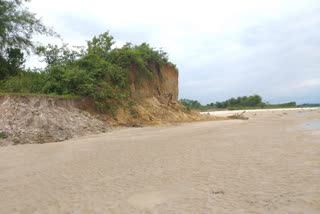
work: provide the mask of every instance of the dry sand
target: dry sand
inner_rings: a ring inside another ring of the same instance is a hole
[[[98,135],[70,140],[62,143],[0,147],[0,214],[27,213],[91,213],[196,213],[220,214],[229,213],[320,213],[320,129],[309,121],[320,121],[320,109],[309,110],[252,112],[245,113],[250,119],[246,121],[237,120],[190,123],[177,126],[126,129]]]
[[[240,114],[244,112],[251,113],[268,112],[281,112],[286,111],[284,112],[293,111],[298,111],[300,112],[313,110],[317,110],[320,108],[316,107],[309,107],[305,108],[287,108],[269,109],[262,109],[244,110],[222,110],[206,112],[201,112],[201,114],[208,114],[208,113],[215,116],[230,116],[236,114]]]

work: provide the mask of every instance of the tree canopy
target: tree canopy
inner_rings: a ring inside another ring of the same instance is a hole
[[[31,40],[35,34],[49,35],[53,35],[57,36],[54,31],[48,28],[42,23],[41,19],[36,18],[36,15],[32,13],[25,7],[24,3],[29,0],[0,0],[0,79],[3,79],[7,76],[11,75],[16,75],[19,70],[24,63],[24,52],[29,53],[35,48],[35,43]]]
[[[29,0],[0,0],[0,51],[3,56],[5,48],[16,48],[27,51],[34,47],[34,42],[33,44],[32,38],[34,34],[55,35],[53,31],[45,26],[40,19],[36,18],[36,15],[28,11],[28,10],[23,3]]]
[[[271,108],[286,108],[295,107],[297,106],[295,102],[284,103],[280,104],[270,104],[263,102],[262,101],[262,97],[258,95],[253,95],[251,96],[244,96],[235,98],[231,98],[225,101],[213,103],[213,102],[206,105],[201,105],[197,100],[181,99],[180,102],[181,103],[187,107],[194,109],[200,110],[219,109],[227,109],[231,110],[244,109],[250,109]]]

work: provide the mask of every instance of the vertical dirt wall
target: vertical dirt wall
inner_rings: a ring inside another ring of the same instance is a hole
[[[139,100],[147,98],[156,97],[161,102],[165,102],[169,101],[176,102],[178,101],[178,71],[173,67],[166,65],[161,69],[161,73],[155,73],[153,79],[139,78],[136,69],[132,67],[129,77],[129,81],[131,92],[131,97],[135,99],[135,100]]]

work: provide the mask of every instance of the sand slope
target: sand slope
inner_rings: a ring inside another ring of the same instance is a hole
[[[149,213],[268,213],[320,213],[320,140],[319,129],[302,128],[299,124],[309,121],[320,120],[320,110],[312,110],[301,112],[297,111],[286,112],[263,112],[249,113],[249,121],[217,121],[193,123],[170,127],[132,128],[68,141],[61,143],[0,147],[0,213]]]

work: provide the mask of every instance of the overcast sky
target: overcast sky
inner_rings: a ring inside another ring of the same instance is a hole
[[[29,9],[40,17],[46,25],[51,26],[62,36],[63,40],[71,45],[86,45],[85,40],[89,40],[95,35],[108,31],[114,36],[118,46],[128,42],[135,44],[146,42],[152,46],[168,52],[170,61],[176,64],[179,70],[179,82],[180,98],[198,99],[203,104],[211,102],[220,101],[239,96],[258,94],[262,96],[264,100],[273,103],[295,101],[299,103],[310,102],[320,102],[320,0],[210,0],[184,1],[164,0],[159,1],[143,0],[115,0],[111,1],[99,0],[82,1],[78,0],[32,0],[28,5]],[[53,42],[51,38],[42,39],[43,43]],[[37,65],[36,61],[32,60],[27,65]]]

